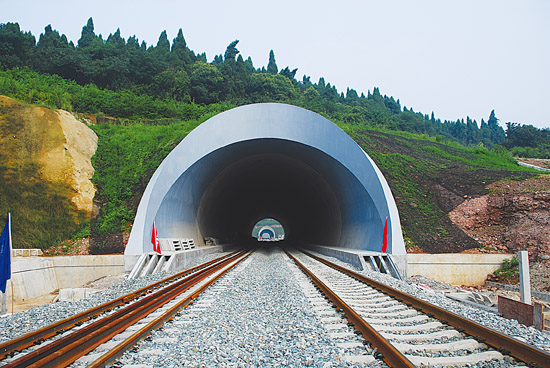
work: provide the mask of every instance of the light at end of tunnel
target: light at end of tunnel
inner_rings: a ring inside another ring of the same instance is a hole
[[[257,241],[277,241],[284,240],[285,232],[283,227],[280,222],[272,218],[264,218],[255,224],[252,230],[252,237],[257,239]]]

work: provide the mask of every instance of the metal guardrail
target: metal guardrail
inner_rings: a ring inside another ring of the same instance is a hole
[[[517,165],[533,168],[540,171],[545,171],[550,172],[550,169],[541,167],[539,166],[534,165],[525,163],[524,162],[516,161],[519,164]]]

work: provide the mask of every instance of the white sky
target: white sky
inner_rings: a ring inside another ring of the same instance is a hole
[[[124,38],[135,35],[149,45],[155,45],[161,32],[166,29],[170,41],[176,36],[178,29],[182,28],[189,47],[197,53],[206,52],[209,61],[217,54],[223,54],[228,44],[236,39],[241,40],[237,46],[244,58],[251,56],[255,67],[267,66],[269,49],[274,50],[278,68],[298,68],[297,78],[308,75],[314,83],[321,77],[344,92],[349,87],[365,93],[377,85],[382,93],[400,100],[402,105],[427,114],[434,111],[437,118],[452,120],[468,116],[478,121],[487,120],[493,108],[502,124],[509,121],[550,128],[550,0],[420,0],[373,1],[369,0],[263,1],[259,0],[191,1],[97,0],[84,2],[63,0],[54,1],[0,0],[0,23],[18,22],[23,30],[30,31],[38,38],[48,24],[76,43],[88,18],[93,17],[96,32],[105,38],[119,27]]]

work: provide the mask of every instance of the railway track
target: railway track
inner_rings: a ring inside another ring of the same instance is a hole
[[[550,354],[445,310],[380,283],[309,253],[294,251],[287,254],[313,282],[335,308],[342,312],[348,324],[353,325],[356,330],[376,351],[375,357],[383,360],[391,367],[411,367],[428,365],[453,366],[491,361],[498,366],[525,366],[550,367]]]
[[[187,306],[203,291],[229,270],[251,254],[248,252],[240,252],[227,255],[174,275],[149,286],[74,316],[45,327],[0,345],[0,363],[4,367],[65,367],[105,344],[110,347],[94,354],[94,360],[87,366],[92,367],[102,367],[112,362],[126,350],[145,337],[154,329],[160,327]]]

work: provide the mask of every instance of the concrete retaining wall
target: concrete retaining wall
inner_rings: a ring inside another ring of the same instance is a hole
[[[93,256],[74,256],[52,257],[12,257],[12,277],[7,286],[6,292],[7,300],[11,300],[12,290],[10,283],[13,283],[13,292],[15,301],[23,301],[44,296],[62,288],[71,288],[81,286],[105,276],[116,275],[122,275],[124,266],[123,255],[97,255]]]
[[[454,285],[482,285],[485,281],[488,274],[492,273],[501,266],[502,262],[506,259],[510,259],[515,255],[509,254],[409,254],[400,256],[393,255],[393,259],[402,277],[406,278],[412,276],[419,275]],[[309,246],[309,248],[322,254],[334,257],[351,264],[362,270],[361,263],[361,257],[372,253],[339,247]]]
[[[407,276],[421,275],[433,279],[455,285],[482,285],[485,281],[488,274],[492,273],[501,266],[502,262],[513,257],[511,254],[407,254]]]
[[[187,268],[196,258],[201,257],[207,254],[218,252],[221,252],[222,246],[212,246],[208,247],[200,247],[189,251],[181,252],[176,253],[176,258],[175,258],[169,271],[183,270]]]

